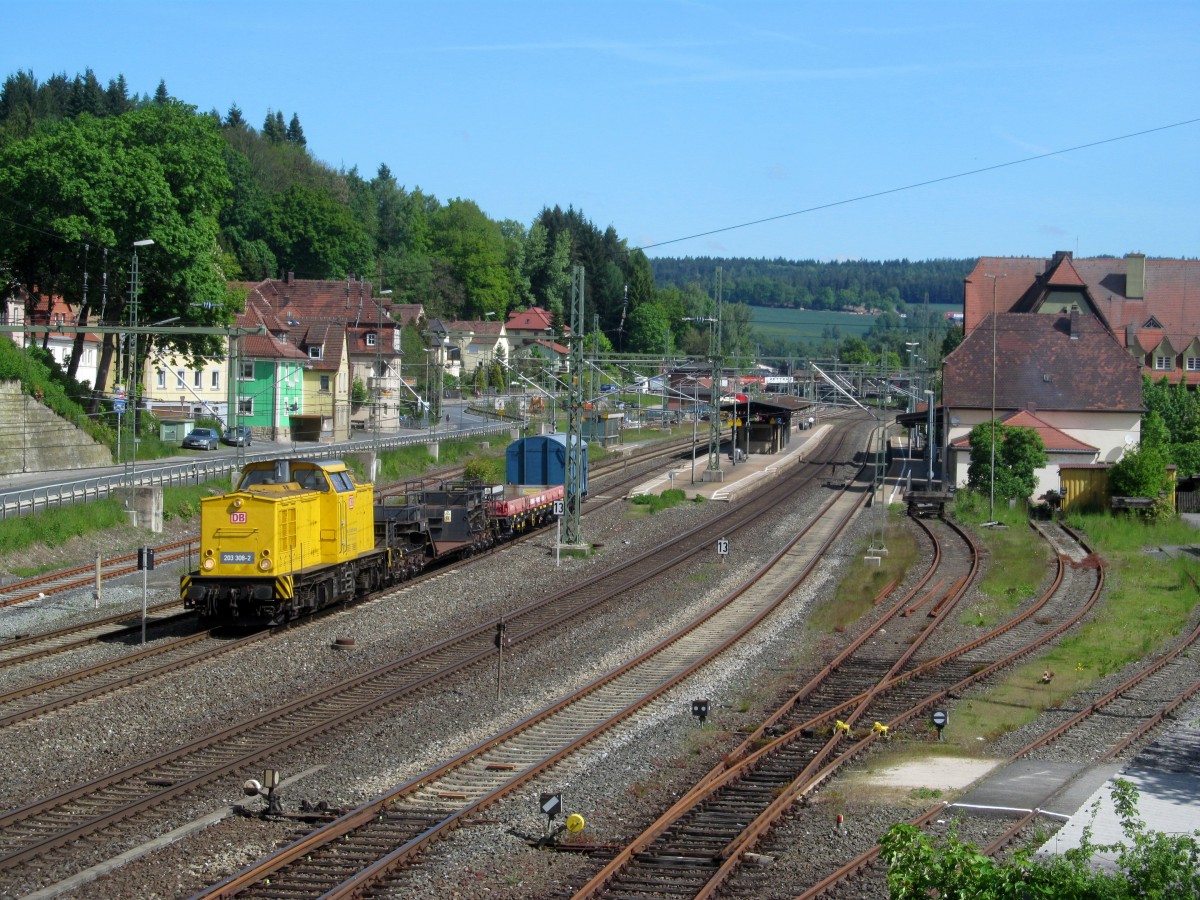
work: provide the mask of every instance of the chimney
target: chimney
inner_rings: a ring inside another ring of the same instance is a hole
[[[1073,259],[1073,252],[1068,250],[1060,250],[1055,252],[1046,271],[1051,271],[1061,263],[1065,259]]]
[[[294,284],[294,271],[288,271],[286,277],[286,284],[290,285]]]
[[[1146,255],[1141,253],[1131,253],[1126,255],[1126,286],[1125,295],[1128,300],[1143,300],[1145,296],[1145,269]]]
[[[1080,316],[1078,308],[1073,306],[1070,313],[1070,340],[1079,340],[1080,324]]]

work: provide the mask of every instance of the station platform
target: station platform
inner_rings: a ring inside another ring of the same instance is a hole
[[[731,502],[740,494],[772,479],[788,467],[798,464],[810,456],[832,428],[828,423],[794,432],[791,441],[786,448],[775,454],[752,454],[735,462],[729,458],[728,452],[723,453],[721,459],[721,480],[704,481],[707,464],[707,444],[695,460],[682,460],[656,474],[629,491],[628,497],[651,494],[660,494],[672,488],[684,491],[689,500],[699,496],[711,500]],[[848,475],[858,468],[850,459],[831,470],[831,477]]]
[[[1132,843],[1124,833],[1112,800],[1113,780],[1120,778],[1131,782],[1138,792],[1138,816],[1149,829],[1170,834],[1186,834],[1200,830],[1200,808],[1194,800],[1200,793],[1200,704],[1193,704],[1189,715],[1185,715],[1131,760],[1090,766],[1068,761],[1018,760],[997,769],[980,779],[953,805],[964,812],[1005,814],[1034,809],[1064,822],[1060,830],[1039,848],[1039,855],[1059,854],[1080,846],[1085,828],[1090,828],[1093,844]],[[1115,857],[1099,854],[1093,863],[1109,869],[1115,868]]]

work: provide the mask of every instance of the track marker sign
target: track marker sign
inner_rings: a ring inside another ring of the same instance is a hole
[[[729,542],[727,538],[721,538],[717,540],[716,548],[717,552],[721,559],[721,563],[723,564],[729,552]]]
[[[942,738],[942,731],[948,722],[948,713],[943,710],[935,710],[931,715],[931,721],[937,730],[939,742]]]
[[[562,812],[562,803],[561,794],[557,793],[541,793],[539,803],[542,813],[546,815],[550,819],[554,818]]]

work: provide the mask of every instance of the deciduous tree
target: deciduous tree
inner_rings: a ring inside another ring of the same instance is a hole
[[[1041,436],[1033,429],[1008,426],[1001,423],[988,421],[975,426],[969,434],[970,450],[970,462],[968,472],[968,488],[983,493],[989,493],[994,489],[996,499],[1027,499],[1032,495],[1037,486],[1036,471],[1048,462]],[[993,454],[996,465],[994,483],[992,477],[992,464]],[[996,444],[994,455],[992,441],[994,432]]]

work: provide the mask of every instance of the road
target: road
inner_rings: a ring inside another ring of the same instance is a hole
[[[255,438],[249,448],[223,445],[213,451],[180,449],[177,456],[137,462],[136,469],[139,479],[174,472],[177,484],[180,470],[195,464],[195,478],[200,478],[207,464],[216,464],[225,472],[247,456],[304,456],[307,447],[319,447],[324,456],[330,451],[347,453],[370,452],[377,436],[371,431],[356,432],[348,440],[331,444],[312,444],[290,441],[265,441]],[[75,501],[93,499],[97,489],[105,492],[127,475],[125,466],[119,464],[95,468],[22,473],[0,476],[0,510],[10,511],[13,507],[24,513],[29,497],[47,488],[54,489],[69,483],[77,483],[82,496]],[[467,400],[446,400],[442,408],[451,421],[436,421],[431,429],[410,428],[380,433],[380,439],[410,438],[418,440],[427,433],[438,439],[495,423],[467,412]]]

